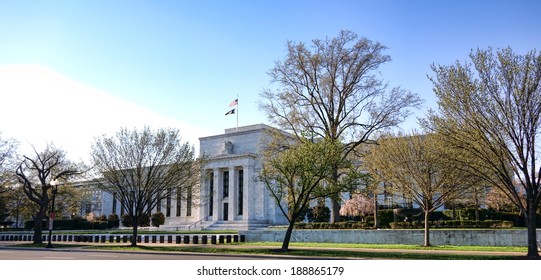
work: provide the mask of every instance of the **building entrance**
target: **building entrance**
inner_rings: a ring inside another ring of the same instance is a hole
[[[224,203],[223,216],[223,220],[226,221],[228,220],[228,210],[229,208],[228,203]]]

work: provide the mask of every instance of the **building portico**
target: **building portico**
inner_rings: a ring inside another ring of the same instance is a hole
[[[206,162],[201,181],[202,200],[199,217],[207,223],[211,222],[223,225],[229,224],[233,227],[249,228],[253,225],[268,225],[285,223],[285,218],[276,206],[274,201],[270,197],[263,183],[258,180],[258,175],[261,168],[261,153],[271,127],[262,124],[230,129],[226,129],[224,134],[200,138],[200,154]]]

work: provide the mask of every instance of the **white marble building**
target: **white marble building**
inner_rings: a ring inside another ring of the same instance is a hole
[[[276,129],[263,124],[228,129],[222,134],[200,138],[200,156],[205,158],[206,165],[203,169],[200,187],[200,192],[194,192],[193,196],[182,195],[178,196],[173,192],[171,196],[163,200],[152,212],[162,212],[165,216],[165,224],[159,228],[172,229],[249,229],[265,227],[272,225],[286,224],[286,219],[269,194],[263,183],[258,180],[258,174],[261,167],[261,152],[265,147],[265,141],[271,137],[269,132]],[[121,203],[111,194],[101,192],[96,194],[96,188],[89,182],[84,182],[80,185],[92,193],[95,199],[82,202],[81,216],[89,213],[108,216],[114,212],[120,217],[124,214]]]
[[[161,212],[165,215],[165,224],[159,228],[172,229],[249,229],[266,227],[272,225],[285,225],[287,221],[264,185],[258,178],[259,172],[262,166],[261,154],[274,132],[281,131],[263,124],[228,129],[222,134],[204,137],[200,138],[200,156],[205,158],[205,164],[201,176],[200,191],[194,191],[194,195],[178,195],[174,192],[167,198],[162,200],[159,206],[153,209],[152,213]],[[125,213],[122,206],[118,200],[112,195],[98,190],[93,182],[82,182],[80,186],[87,190],[89,199],[82,201],[80,217],[92,212],[97,216],[115,213],[120,217]],[[412,201],[392,193],[385,192],[378,196],[379,204],[393,208],[397,205],[411,206]],[[349,193],[343,193],[344,199],[351,198]]]
[[[204,169],[201,183],[202,191],[201,199],[203,200],[199,212],[199,216],[203,221],[203,225],[207,225],[211,228],[252,228],[270,225],[286,224],[286,219],[262,182],[257,179],[261,165],[261,152],[265,147],[265,142],[272,136],[269,132],[275,129],[265,125],[259,124],[236,128],[226,129],[224,134],[200,138],[200,155],[206,159],[207,163]]]

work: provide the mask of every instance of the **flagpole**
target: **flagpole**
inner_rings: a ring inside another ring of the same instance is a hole
[[[237,106],[236,110],[237,108],[236,121],[236,132],[238,132],[238,117],[239,115],[238,110],[239,112],[238,107],[239,107],[238,102],[239,104],[238,99],[238,92],[237,95],[237,101],[236,108]]]

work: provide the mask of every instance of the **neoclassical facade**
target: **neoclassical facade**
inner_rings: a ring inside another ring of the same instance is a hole
[[[262,165],[262,154],[275,133],[285,133],[269,126],[262,124],[227,129],[223,134],[204,137],[200,138],[200,157],[204,159],[204,165],[199,186],[191,193],[176,194],[174,190],[170,196],[162,200],[152,213],[161,212],[165,215],[165,224],[159,228],[176,230],[187,229],[250,229],[287,224],[287,220],[263,183],[258,178]],[[120,218],[125,212],[120,202],[114,195],[100,191],[95,182],[87,181],[76,184],[87,191],[87,197],[82,203],[79,215],[84,216],[90,213],[97,215],[109,215],[115,212]],[[407,199],[385,191],[378,196],[380,205],[393,207],[400,203],[412,208],[411,199],[408,205],[404,204]],[[344,199],[351,198],[349,193],[344,193]]]
[[[271,136],[270,132],[276,129],[263,124],[259,124],[229,129],[226,129],[224,134],[200,138],[200,156],[204,158],[206,163],[203,172],[201,184],[201,202],[199,212],[199,216],[203,224],[211,228],[221,227],[228,228],[250,228],[287,223],[286,219],[264,185],[258,178],[261,167],[261,153],[265,148],[267,142]]]
[[[249,229],[265,227],[272,225],[286,224],[286,219],[262,182],[257,178],[262,165],[261,158],[261,153],[265,148],[265,144],[277,130],[264,124],[257,124],[238,128],[226,129],[224,134],[205,137],[200,138],[200,157],[204,158],[205,165],[202,172],[199,190],[194,190],[192,194],[177,194],[173,191],[170,196],[162,200],[152,213],[162,212],[165,217],[164,229]],[[125,212],[119,200],[112,194],[106,193],[98,189],[96,183],[91,181],[74,183],[78,187],[84,188],[87,193],[87,199],[81,202],[80,216],[85,216],[92,212],[95,216],[115,214],[122,216]]]

